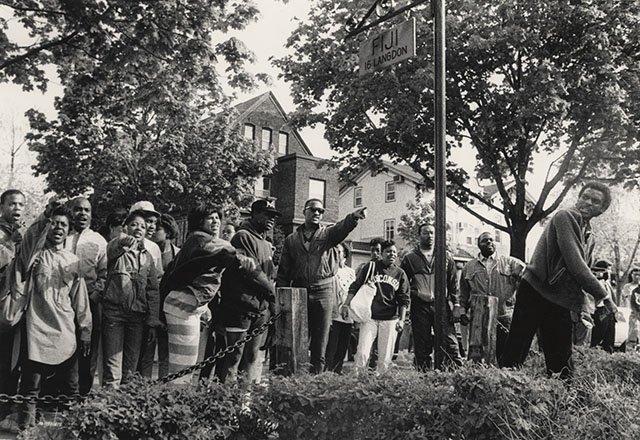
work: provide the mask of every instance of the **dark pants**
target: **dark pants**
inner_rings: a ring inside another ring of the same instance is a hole
[[[102,318],[101,306],[98,302],[90,301],[90,308],[92,316],[92,328],[90,346],[90,355],[86,357],[82,356],[78,356],[78,364],[79,386],[80,394],[85,395],[89,393],[92,387],[97,367],[100,346]],[[80,341],[78,337],[78,347]]]
[[[434,302],[426,302],[416,297],[412,297],[410,309],[412,327],[414,342],[414,364],[419,371],[423,371],[431,368],[432,364],[432,360],[431,355],[434,349],[434,337],[432,332],[435,331],[435,306]],[[461,357],[454,324],[450,323],[449,317],[444,317],[447,321],[447,332],[444,338],[445,366],[463,365]]]
[[[335,300],[335,283],[331,282],[318,285],[314,285],[307,288],[308,296],[308,318],[310,338],[310,360],[311,364],[310,371],[313,374],[321,373],[324,370],[326,349],[332,320],[332,312]]]
[[[331,371],[337,373],[342,373],[343,364],[349,345],[351,337],[351,331],[353,324],[339,321],[333,320],[331,326],[328,343],[326,351],[326,371]]]
[[[570,379],[574,370],[574,364],[572,356],[573,340],[573,323],[569,310],[550,302],[541,295],[526,281],[522,280],[517,292],[516,302],[509,334],[500,364],[504,367],[520,367],[526,360],[534,336],[537,330],[545,358],[547,373],[552,374],[559,373],[561,378]]]
[[[609,353],[613,353],[615,340],[615,316],[607,312],[605,308],[597,308],[594,316],[593,314],[594,324],[591,335],[591,347],[599,346]]]
[[[498,360],[503,356],[507,341],[512,320],[511,316],[502,316],[497,319],[496,344],[496,354]]]
[[[17,394],[18,388],[19,371],[11,369],[13,344],[16,327],[0,330],[0,394],[7,394],[12,395]],[[0,403],[0,420],[11,412],[11,403]]]
[[[103,381],[104,386],[116,386],[129,380],[131,376],[136,370],[143,342],[144,324],[144,314],[136,313],[109,312],[105,310],[103,317]]]
[[[262,365],[261,365],[259,353],[260,349],[264,342],[266,334],[264,332],[244,345],[228,354],[220,361],[221,365],[216,368],[216,374],[223,384],[227,379],[232,382],[236,381],[239,368],[247,374],[247,380],[250,382],[256,382],[260,379]],[[266,311],[257,316],[251,318],[249,322],[249,327],[247,331],[225,331],[225,338],[228,345],[232,345],[268,321],[270,314]]]
[[[56,383],[60,393],[69,396],[78,394],[79,390],[77,362],[77,358],[75,354],[69,359],[58,365],[50,365],[28,360],[24,361],[22,367],[22,373],[20,385],[20,394],[31,397],[39,397],[43,379],[50,377]],[[36,402],[24,403],[19,419],[19,425],[23,427],[35,425],[36,415]]]

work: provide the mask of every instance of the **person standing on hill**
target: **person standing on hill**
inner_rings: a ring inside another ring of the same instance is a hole
[[[573,348],[574,323],[582,319],[586,291],[597,302],[604,299],[604,305],[609,312],[614,314],[617,310],[610,296],[591,270],[590,265],[594,244],[590,220],[606,211],[611,201],[611,193],[607,186],[598,182],[587,182],[580,191],[574,208],[558,210],[545,227],[529,264],[524,273],[516,295],[516,302],[510,332],[500,364],[504,367],[520,367],[526,359],[534,334],[538,332],[545,358],[547,372],[568,380],[573,376],[574,366],[572,354]]]

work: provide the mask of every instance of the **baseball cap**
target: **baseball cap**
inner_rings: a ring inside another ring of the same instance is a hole
[[[130,214],[135,211],[142,211],[154,214],[159,217],[162,215],[159,212],[155,210],[154,206],[151,202],[147,201],[138,201],[132,205],[129,211]]]
[[[262,199],[253,202],[251,206],[251,213],[267,212],[276,216],[281,216],[281,212],[276,209],[273,201]]]

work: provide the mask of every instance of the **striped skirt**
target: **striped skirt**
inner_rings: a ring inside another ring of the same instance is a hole
[[[202,306],[197,308],[192,312],[186,312],[184,309],[173,306],[170,297],[180,293],[176,291],[172,291],[168,296],[163,309],[165,313],[167,325],[169,361],[169,374],[174,373],[191,366],[197,364],[200,338],[200,318],[207,306]],[[188,374],[172,382],[176,384],[191,384],[192,374]]]

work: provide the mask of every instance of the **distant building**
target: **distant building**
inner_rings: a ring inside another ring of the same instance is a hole
[[[246,138],[251,139],[264,150],[271,150],[275,158],[275,165],[271,174],[264,176],[256,182],[255,197],[275,200],[276,208],[283,213],[279,223],[285,234],[292,232],[295,226],[304,222],[303,210],[305,201],[310,198],[322,199],[327,210],[323,220],[328,223],[338,222],[338,195],[339,187],[337,170],[327,167],[323,160],[314,156],[298,132],[291,127],[285,112],[272,92],[267,92],[234,106],[239,113],[237,120]]]
[[[352,267],[356,267],[369,259],[369,241],[375,237],[393,239],[403,251],[409,251],[407,242],[399,236],[398,231],[402,215],[408,212],[407,204],[416,201],[417,190],[420,190],[421,201],[431,201],[434,196],[432,191],[421,191],[424,186],[422,177],[405,165],[394,164],[384,161],[385,171],[375,172],[366,168],[353,178],[351,184],[342,184],[339,197],[340,215],[344,215],[358,207],[368,206],[367,218],[361,221],[358,226],[350,235],[353,250]],[[455,249],[455,259],[464,262],[478,254],[476,239],[482,231],[493,232],[498,254],[508,255],[510,250],[510,240],[509,235],[488,225],[450,200],[447,200],[446,222],[449,230],[451,247]],[[505,224],[500,213],[490,211],[488,207],[477,202],[470,207],[481,215],[499,224]],[[494,185],[479,188],[493,203],[501,203],[500,196]],[[537,240],[539,233],[534,230],[530,235]],[[532,252],[527,245],[527,257]]]

